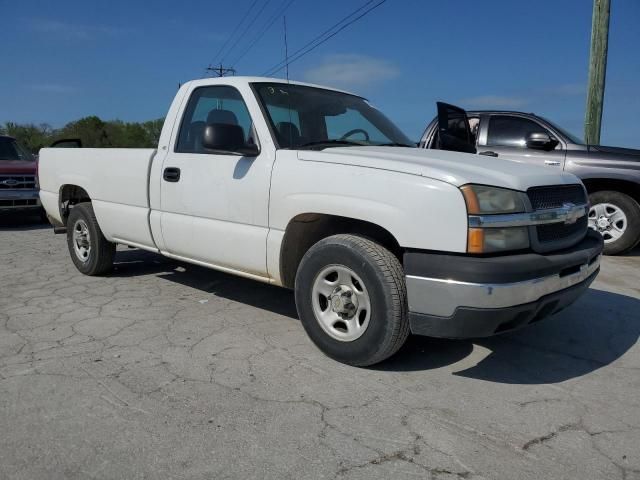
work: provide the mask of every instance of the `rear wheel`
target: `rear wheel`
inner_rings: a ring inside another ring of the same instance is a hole
[[[604,253],[608,255],[614,255],[623,253],[633,248],[640,240],[640,206],[634,199],[627,195],[616,191],[601,191],[590,194],[589,198],[592,205],[589,214],[589,227],[601,233],[604,239]]]
[[[304,328],[314,343],[328,356],[341,362],[357,366],[368,366],[382,361],[395,353],[404,343],[409,333],[406,293],[403,269],[397,258],[385,248],[373,241],[356,235],[334,235],[318,242],[304,255],[297,272],[295,284],[296,305]]]
[[[71,258],[75,266],[81,273],[92,276],[103,274],[111,270],[115,253],[115,244],[106,240],[97,222],[91,203],[79,203],[71,210],[67,222],[67,242]]]

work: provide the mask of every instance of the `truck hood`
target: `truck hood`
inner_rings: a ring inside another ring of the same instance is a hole
[[[628,148],[613,147],[597,145],[590,145],[586,148],[590,157],[592,156],[606,160],[606,159],[610,159],[632,161],[640,161],[640,150]]]
[[[298,159],[303,160],[339,164],[386,170],[436,179],[459,187],[465,184],[472,183],[502,187],[524,191],[533,186],[561,184],[573,184],[581,182],[575,175],[548,167],[536,166],[523,162],[501,158],[447,151],[415,148],[365,146],[367,147],[341,147],[329,148],[322,151],[304,150],[298,151]]]
[[[37,164],[35,161],[15,160],[0,160],[0,175],[7,174],[35,174],[37,169]]]

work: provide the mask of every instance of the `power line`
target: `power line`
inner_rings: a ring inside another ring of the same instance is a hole
[[[303,51],[306,48],[313,44],[336,28],[337,27],[362,10],[375,1],[373,0],[368,0],[367,2],[355,10],[325,31],[308,42],[293,53],[292,57]],[[281,62],[270,68],[268,72],[279,66],[284,67],[284,61]],[[281,70],[282,68],[278,69]]]
[[[244,22],[247,17],[257,2],[259,0],[253,0],[253,1],[247,10],[241,18],[239,22],[224,43],[217,52],[212,59],[210,65],[215,61],[226,47],[237,32],[240,27]]]
[[[221,61],[222,61],[226,58],[240,41],[255,22],[260,16],[267,6],[272,0],[266,0],[260,9],[249,23],[248,23],[243,31],[233,44],[227,51],[225,55],[224,54]]]
[[[283,0],[279,8],[276,9],[276,13],[267,21],[263,27],[259,32],[237,58],[234,62],[231,62],[232,65],[237,65],[244,57],[257,43],[266,33],[272,27],[275,22],[289,7],[295,0]]]
[[[338,34],[339,33],[387,1],[388,0],[381,0],[358,15],[346,23],[343,23],[365,8],[374,1],[370,0],[350,14],[345,17],[330,28],[315,38],[299,49],[290,57],[288,61],[282,61],[277,64],[266,71],[263,75],[270,76],[282,70],[288,64],[295,62]]]

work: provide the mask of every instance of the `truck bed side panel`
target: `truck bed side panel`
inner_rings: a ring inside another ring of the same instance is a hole
[[[148,221],[149,205],[148,179],[150,169],[156,149],[57,149],[41,149],[39,171],[41,196],[46,199],[48,213],[58,220],[60,216],[56,206],[52,205],[51,198],[57,198],[65,185],[75,185],[84,189],[92,200],[97,219],[106,238],[112,241],[135,244],[147,248],[155,248]]]

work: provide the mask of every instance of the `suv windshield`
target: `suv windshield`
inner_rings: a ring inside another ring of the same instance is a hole
[[[313,87],[279,83],[254,83],[254,87],[258,98],[269,119],[273,131],[281,148],[294,149],[322,149],[334,146],[399,146],[416,147],[415,143],[411,142],[393,123],[361,97],[344,93]]]
[[[34,159],[32,155],[25,149],[18,144],[13,138],[7,137],[0,137],[0,161],[14,160],[18,160],[33,161]]]

